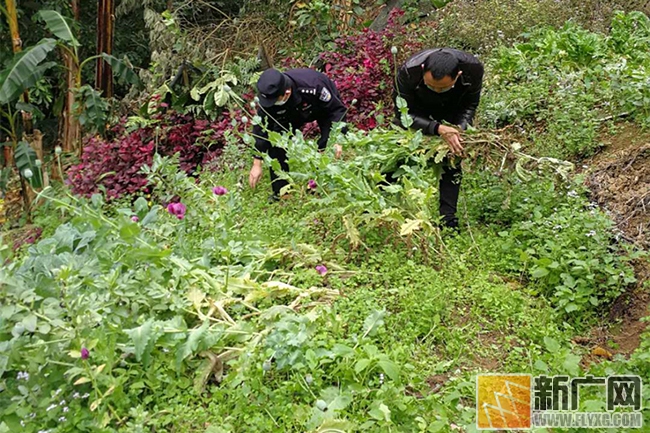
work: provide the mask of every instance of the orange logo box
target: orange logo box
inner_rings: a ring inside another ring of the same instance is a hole
[[[477,375],[477,429],[531,429],[531,402],[532,376],[523,374],[493,375]]]

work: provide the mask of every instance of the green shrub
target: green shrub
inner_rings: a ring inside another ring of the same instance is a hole
[[[533,291],[546,297],[569,317],[579,317],[582,322],[594,308],[611,302],[630,284],[635,281],[634,272],[617,241],[611,220],[585,199],[585,189],[578,184],[572,185],[571,189],[556,186],[553,182],[539,179],[524,183],[516,181],[509,184],[487,172],[470,175],[466,185],[470,190],[468,197],[468,214],[472,220],[495,225],[500,238],[495,245],[495,257],[493,261],[501,271],[518,273],[533,281]],[[581,312],[580,316],[574,316],[576,311]]]
[[[468,0],[456,0],[451,2],[433,17],[438,23],[433,32],[426,37],[433,45],[454,47],[480,53],[487,53],[498,45],[510,43],[519,39],[521,35],[535,27],[548,26],[559,28],[570,20],[591,30],[605,33],[616,10],[632,11],[647,8],[642,2],[631,0],[615,0],[611,1],[593,0],[484,0],[480,1]]]
[[[650,89],[647,85],[647,72],[650,68],[650,18],[639,12],[626,13],[618,12],[612,19],[610,36],[590,32],[570,22],[558,30],[551,28],[538,29],[526,37],[526,41],[510,47],[500,47],[494,51],[494,56],[489,60],[485,91],[480,114],[481,123],[485,126],[496,127],[513,123],[522,126],[536,143],[536,153],[566,158],[590,156],[598,147],[597,133],[604,120],[616,118],[621,115],[630,116],[643,125],[650,125]]]

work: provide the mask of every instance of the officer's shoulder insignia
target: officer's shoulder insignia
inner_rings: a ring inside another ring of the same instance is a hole
[[[300,88],[299,91],[304,94],[316,95],[316,89],[314,88]]]
[[[328,102],[331,100],[332,96],[328,89],[324,87],[323,87],[320,94],[319,98],[321,101]]]

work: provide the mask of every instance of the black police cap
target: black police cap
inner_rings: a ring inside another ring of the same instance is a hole
[[[284,94],[286,90],[290,87],[290,83],[288,77],[276,69],[266,69],[261,75],[257,83],[257,87],[259,94],[259,102],[261,106],[266,108],[274,105],[278,98]]]

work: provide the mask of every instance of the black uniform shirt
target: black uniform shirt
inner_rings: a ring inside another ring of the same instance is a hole
[[[331,128],[334,122],[345,121],[346,108],[341,101],[340,96],[334,84],[326,75],[311,69],[294,69],[283,73],[291,79],[292,95],[284,105],[265,108],[259,107],[257,114],[268,122],[268,130],[276,132],[282,132],[286,130],[295,130],[312,121],[317,121],[321,131],[321,136],[318,142],[319,151],[325,148],[329,139]],[[255,147],[258,152],[266,153],[270,146],[266,130],[260,125],[254,125],[253,132],[256,138]],[[346,127],[342,131],[347,132]]]
[[[415,54],[400,67],[397,77],[397,89],[393,96],[395,100],[398,94],[407,101],[408,111],[413,120],[412,127],[420,130],[429,135],[434,135],[441,121],[447,121],[466,129],[467,125],[472,123],[474,115],[480,100],[484,70],[483,65],[474,56],[459,50],[448,48],[425,50]],[[462,73],[451,90],[443,93],[437,93],[429,89],[423,81],[424,69],[422,65],[426,63],[426,59],[434,52],[439,50],[444,50],[453,54],[458,60],[460,69]],[[401,124],[400,113],[395,102],[396,123]]]

